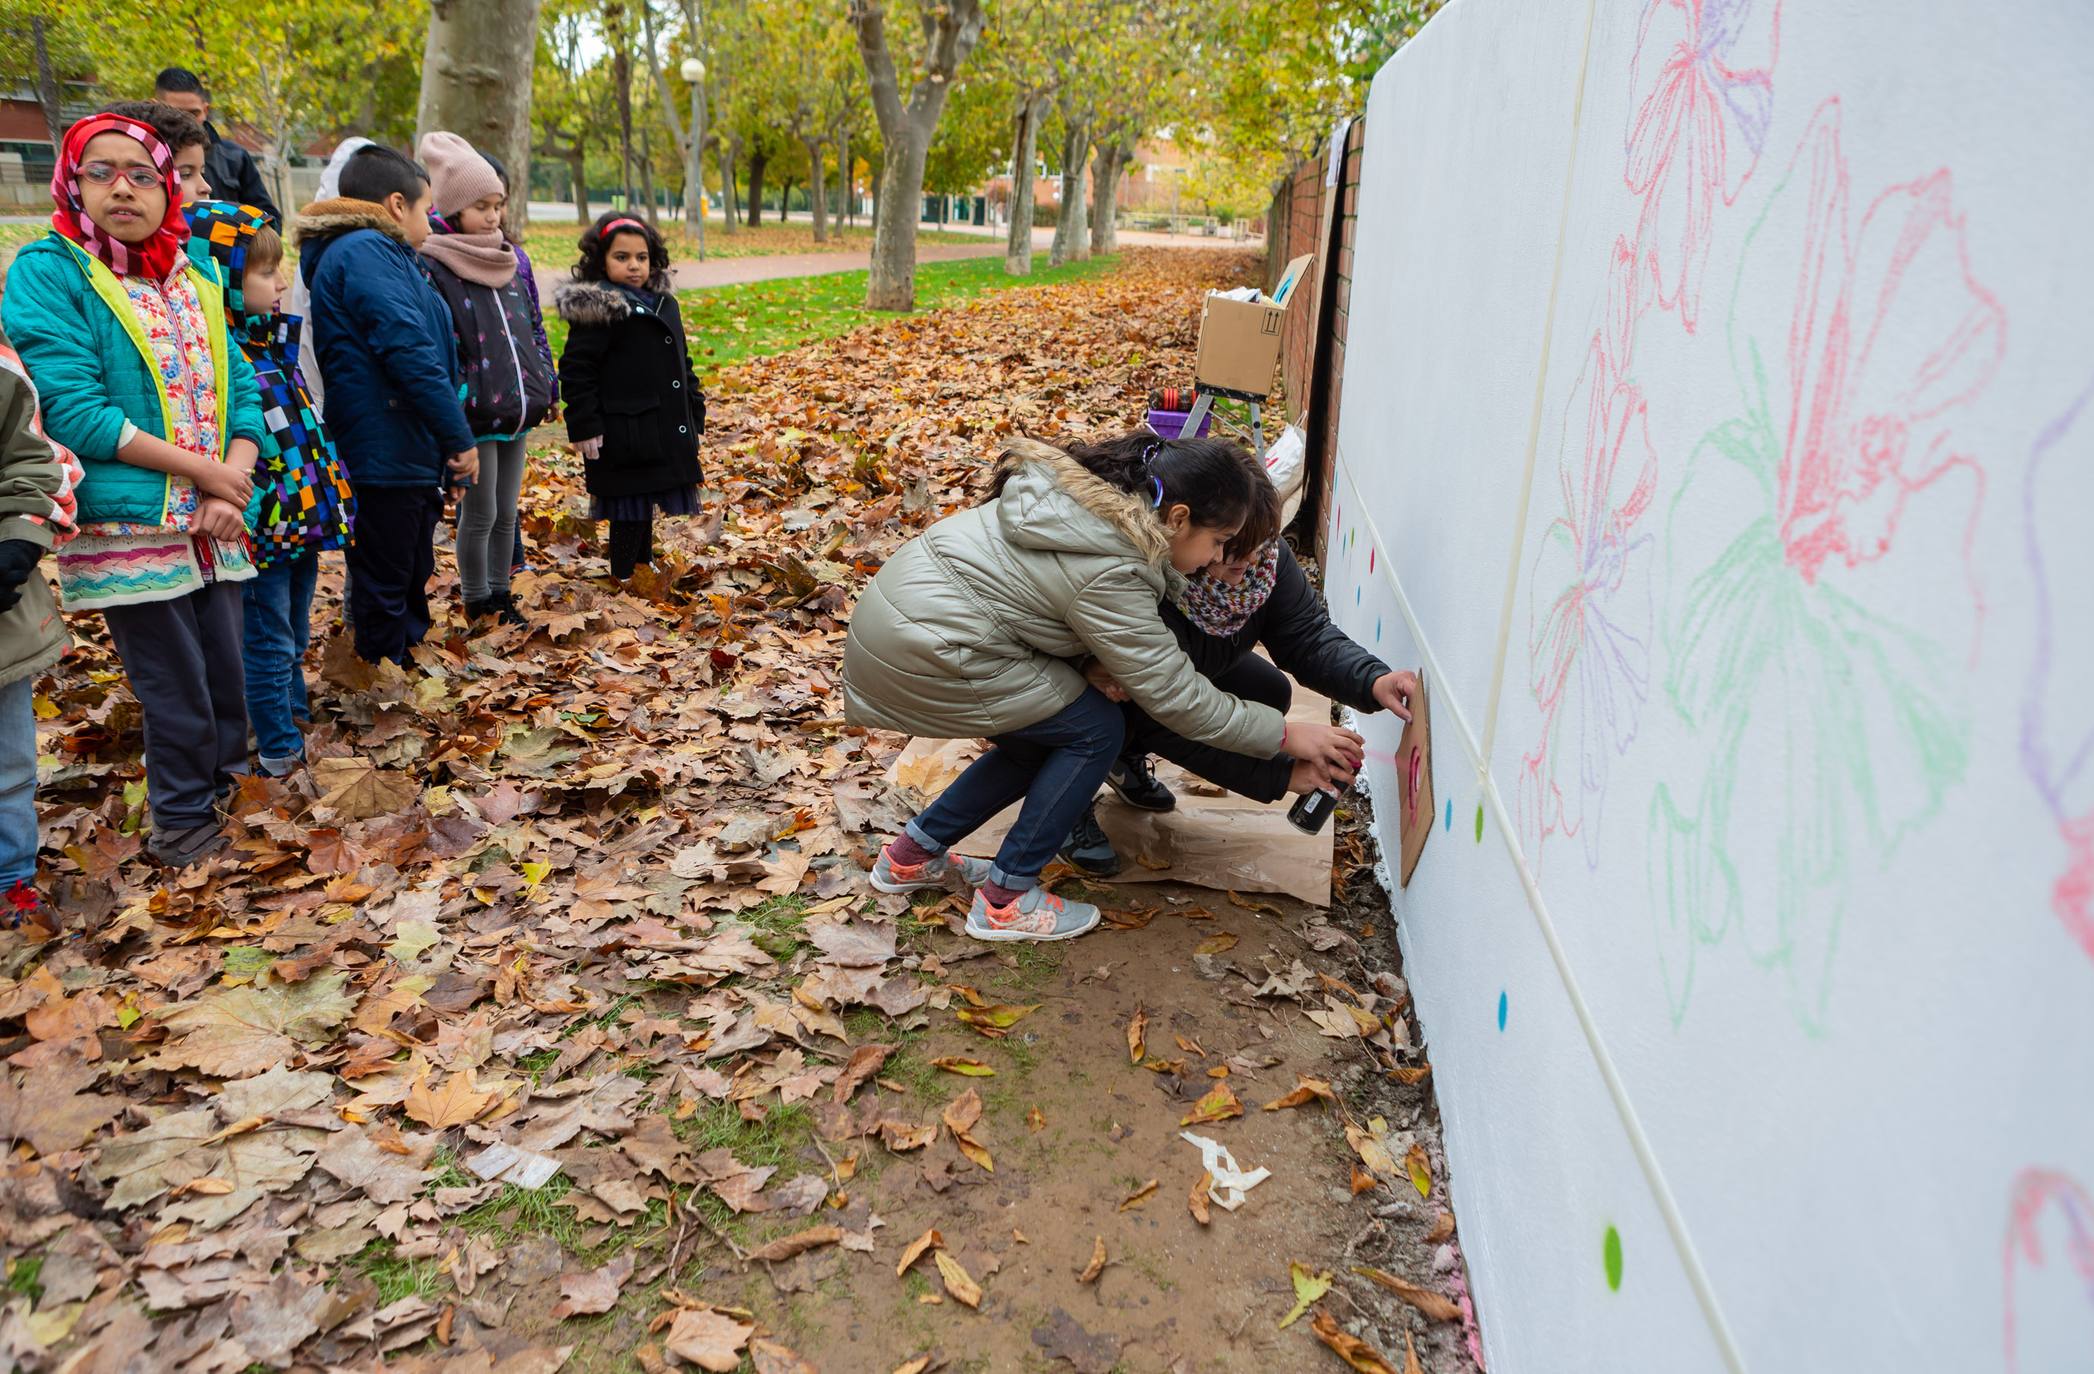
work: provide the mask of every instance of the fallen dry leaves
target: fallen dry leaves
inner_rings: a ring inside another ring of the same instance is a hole
[[[1318,1307],[1311,1319],[1311,1330],[1316,1337],[1342,1359],[1349,1368],[1359,1374],[1398,1374],[1392,1365],[1367,1343],[1342,1331],[1326,1310]]]
[[[1093,1251],[1089,1260],[1078,1276],[1078,1284],[1089,1284],[1095,1282],[1102,1273],[1108,1262],[1107,1248],[1103,1236],[1095,1237]]]
[[[1461,1311],[1457,1303],[1441,1294],[1414,1284],[1377,1268],[1363,1266],[1355,1268],[1353,1272],[1396,1294],[1430,1320],[1439,1321],[1454,1321],[1460,1319]]]
[[[1198,297],[1235,259],[1134,252],[1117,276],[978,301],[729,370],[709,390],[707,515],[660,523],[658,566],[623,589],[608,583],[571,454],[535,445],[524,521],[533,567],[515,586],[531,625],[467,636],[447,560],[432,593],[439,620],[405,669],[359,663],[331,619],[340,591],[332,559],[321,576],[307,770],[286,780],[246,777],[228,799],[230,850],[187,874],[145,860],[139,711],[97,625],[78,623],[79,650],[37,686],[44,872],[56,914],[0,939],[0,1133],[13,1147],[0,1186],[0,1259],[43,1258],[43,1295],[11,1298],[8,1352],[29,1368],[179,1367],[204,1350],[212,1367],[353,1367],[474,1326],[469,1309],[585,1317],[629,1307],[676,1234],[728,1261],[695,1203],[708,1193],[733,1214],[815,1220],[745,1253],[782,1271],[831,1246],[850,1264],[873,1248],[871,1224],[839,1196],[863,1147],[924,1152],[943,1130],[984,1170],[992,1166],[964,1094],[933,1122],[881,1092],[898,1022],[921,1015],[949,977],[904,966],[893,906],[865,898],[860,851],[897,819],[882,778],[896,743],[843,730],[837,661],[856,592],[902,541],[964,504],[1004,436],[1090,434],[1131,425],[1149,386],[1178,380],[1190,364]],[[462,1225],[529,1197],[589,1240],[630,1242],[609,1265],[551,1270],[525,1294],[503,1248]],[[676,1298],[654,1329],[664,1359],[706,1369],[796,1369],[749,1315]],[[814,1115],[840,1164],[770,1164],[699,1146],[692,1131],[752,1127],[786,1106]],[[955,1021],[990,1039],[1026,1034],[1034,1010],[955,990]],[[364,1270],[380,1258],[435,1275],[432,1294],[383,1304]],[[973,1307],[982,1290],[931,1230],[896,1271],[932,1253],[951,1300]],[[505,1345],[518,1368],[537,1368],[571,1340],[552,1330]],[[1192,1121],[1242,1113],[1219,1084]],[[950,1055],[936,1067],[970,1078],[993,1072],[979,1060]],[[1157,912],[1133,908],[1113,925],[1138,930]]]

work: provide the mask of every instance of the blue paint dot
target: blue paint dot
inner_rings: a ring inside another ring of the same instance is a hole
[[[1357,606],[1361,604],[1362,592],[1363,590],[1361,586],[1356,585],[1355,601]]]
[[[1443,830],[1451,831],[1451,827],[1453,814],[1453,810],[1451,798],[1446,801],[1445,808],[1445,816]]]
[[[1508,1011],[1508,1000],[1506,992],[1501,990],[1497,1006],[1497,1019],[1499,1031],[1503,1032],[1506,1026]]]
[[[1382,624],[1381,617],[1378,615],[1375,627],[1375,641],[1379,643],[1382,636]]]

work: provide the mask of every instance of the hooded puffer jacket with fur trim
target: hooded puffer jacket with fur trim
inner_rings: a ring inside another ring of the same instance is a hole
[[[697,376],[691,365],[677,301],[673,294],[634,294],[603,283],[569,282],[554,290],[554,309],[571,326],[558,366],[570,440],[603,439],[600,455],[584,467],[587,491],[600,498],[649,495],[698,484],[702,479],[699,456],[705,413]]]
[[[1229,696],[1201,677],[1159,614],[1159,602],[1175,589],[1167,533],[1143,500],[1098,478],[1060,450],[1034,440],[1007,444],[999,462],[1008,477],[999,497],[940,521],[899,551],[863,591],[851,621],[843,665],[846,718],[852,724],[936,738],[992,736],[1038,723],[1073,703],[1088,687],[1078,665],[1095,656],[1148,714],[1186,738],[1266,758],[1281,750],[1285,719],[1271,707]]]

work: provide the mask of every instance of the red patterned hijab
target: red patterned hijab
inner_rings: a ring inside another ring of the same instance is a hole
[[[65,135],[52,177],[51,191],[55,207],[50,221],[55,232],[86,249],[118,275],[141,275],[156,282],[164,281],[175,267],[190,232],[183,210],[179,182],[170,151],[149,126],[121,116],[101,113],[78,120]],[[94,137],[114,131],[138,141],[161,174],[167,209],[162,221],[150,237],[140,244],[122,244],[87,217],[81,194],[79,171],[84,148]]]

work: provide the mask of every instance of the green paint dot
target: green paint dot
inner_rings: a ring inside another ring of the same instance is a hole
[[[1621,1285],[1623,1265],[1622,1243],[1618,1230],[1611,1223],[1606,1231],[1603,1250],[1603,1257],[1607,1281],[1611,1290],[1618,1291]]]
[[[1483,805],[1479,802],[1475,815],[1474,830],[1476,842],[1480,843],[1483,837],[1485,821]]]

